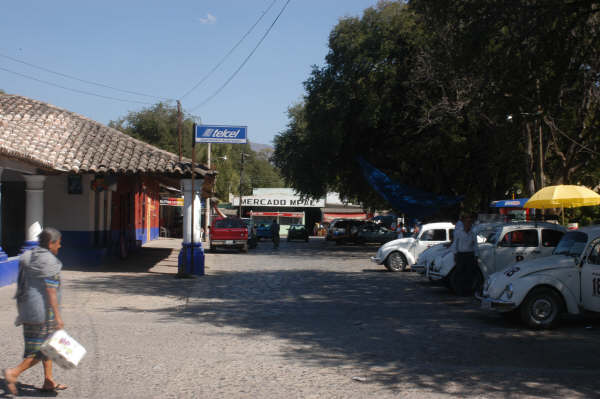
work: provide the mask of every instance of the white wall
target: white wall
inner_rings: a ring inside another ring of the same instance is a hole
[[[67,231],[93,231],[94,227],[93,223],[94,219],[94,198],[90,186],[93,175],[82,175],[82,184],[83,190],[82,194],[68,194],[67,183],[67,175],[59,175],[57,176],[48,176],[45,181],[44,190],[44,226],[48,226]]]

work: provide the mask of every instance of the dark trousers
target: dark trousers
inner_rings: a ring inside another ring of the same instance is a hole
[[[456,289],[458,295],[472,295],[476,286],[478,277],[476,260],[474,252],[458,252],[456,255],[456,271],[455,269],[456,277]]]

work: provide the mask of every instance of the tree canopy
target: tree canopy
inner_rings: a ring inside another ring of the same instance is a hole
[[[283,187],[284,183],[278,171],[269,160],[269,151],[265,150],[258,152],[252,150],[250,144],[212,144],[211,157],[211,167],[218,172],[215,192],[217,197],[223,201],[227,202],[230,193],[237,196],[240,192],[241,153],[245,153],[241,188],[243,196],[251,194],[253,188],[260,187]],[[159,103],[137,112],[131,112],[124,117],[110,122],[109,126],[117,129],[133,137],[173,153],[178,154],[179,150],[177,125],[178,119],[178,113],[176,107],[163,103]],[[193,120],[185,117],[182,122],[182,150],[183,156],[190,158],[192,154]],[[207,144],[196,144],[196,162],[207,164]]]
[[[599,92],[599,1],[550,1],[518,0],[507,7],[505,2],[494,0],[414,0],[409,2],[383,1],[365,11],[362,17],[343,18],[329,35],[329,52],[322,67],[315,66],[305,83],[306,94],[302,102],[289,107],[289,127],[275,138],[274,162],[290,185],[306,195],[318,197],[331,190],[374,207],[386,206],[362,178],[357,160],[360,156],[399,182],[438,194],[464,195],[469,209],[484,209],[491,200],[504,198],[511,193],[532,194],[541,184],[586,182],[591,185],[598,178],[600,145]],[[544,182],[541,178],[539,147],[542,155]]]

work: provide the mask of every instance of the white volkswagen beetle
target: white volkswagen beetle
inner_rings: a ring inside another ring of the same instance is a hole
[[[438,244],[450,242],[453,238],[454,224],[447,222],[440,222],[438,223],[431,223],[422,225],[416,237],[407,237],[391,241],[381,246],[378,250],[376,256],[370,258],[373,262],[380,265],[383,264],[389,271],[396,272],[406,270],[407,266],[413,265],[420,254],[428,248]]]
[[[412,270],[418,273],[428,275],[428,267],[432,265],[436,258],[443,256],[450,252],[450,242],[436,245],[427,249],[418,256],[415,264],[411,266]],[[478,243],[485,243],[490,236],[495,232],[497,227],[503,223],[480,223],[473,226],[474,231],[477,236]]]
[[[481,301],[482,308],[518,314],[527,325],[533,328],[550,328],[557,325],[560,313],[579,314],[585,311],[600,312],[600,226],[589,226],[565,234],[551,256],[515,264],[501,272],[494,273],[485,282],[482,294],[477,296]]]
[[[566,231],[564,227],[550,223],[542,223],[527,222],[523,223],[510,223],[497,226],[494,233],[483,243],[478,244],[478,255],[479,275],[473,282],[474,286],[469,287],[468,291],[473,292],[480,287],[485,279],[493,273],[504,269],[513,263],[551,255],[554,249]],[[433,281],[441,280],[453,291],[464,291],[457,285],[462,283],[462,278],[455,273],[455,264],[454,255],[450,250],[446,253],[437,257],[429,267],[428,275]]]

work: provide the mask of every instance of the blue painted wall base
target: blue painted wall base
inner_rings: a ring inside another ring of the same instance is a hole
[[[37,247],[39,246],[39,242],[37,241],[25,241],[22,246],[20,254]]]
[[[201,243],[194,243],[193,248],[190,243],[183,243],[182,248],[179,255],[178,262],[178,270],[179,274],[188,274],[201,276],[205,274],[205,262],[204,251],[203,247]],[[191,264],[191,259],[192,249],[194,254],[194,265]]]
[[[17,281],[18,273],[19,257],[12,257],[4,260],[0,262],[0,287],[12,284]]]

